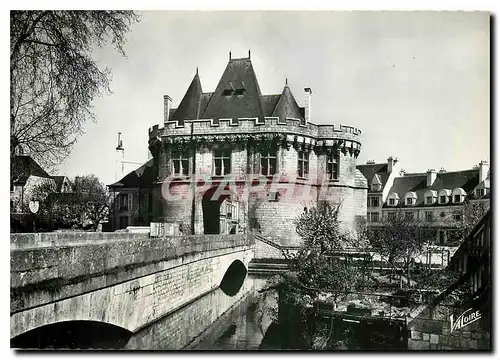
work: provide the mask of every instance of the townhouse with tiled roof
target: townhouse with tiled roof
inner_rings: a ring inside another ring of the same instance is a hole
[[[152,217],[153,189],[157,176],[157,172],[152,159],[151,159],[136,169],[132,171],[116,182],[108,186],[109,190],[113,193],[113,203],[110,210],[110,222],[113,230],[124,229],[130,226],[149,226]]]
[[[447,172],[443,168],[439,172],[431,168],[426,173],[404,174],[394,178],[392,185],[388,189],[388,194],[381,206],[381,216],[376,218],[369,217],[369,223],[374,225],[394,215],[401,210],[410,218],[415,219],[435,230],[436,245],[445,245],[456,246],[459,239],[454,235],[458,225],[463,219],[464,201],[479,202],[484,203],[486,208],[489,207],[490,187],[490,170],[487,161],[481,161],[478,166],[471,169]]]
[[[346,228],[351,229],[366,216],[367,183],[362,173],[356,169],[356,161],[361,149],[361,131],[355,127],[333,123],[332,119],[323,119],[328,125],[315,125],[311,110],[312,89],[304,87],[302,106],[298,104],[286,80],[280,94],[262,95],[249,52],[247,58],[232,58],[232,54],[214,92],[203,92],[198,69],[178,107],[173,107],[173,98],[164,94],[164,122],[149,129],[149,146],[158,170],[154,204],[155,221],[196,234],[213,233],[257,231],[269,240],[284,245],[296,245],[299,241],[293,221],[300,212],[320,201],[342,202],[341,222]],[[223,198],[212,201],[206,197],[223,181],[228,181],[234,195],[230,200]],[[247,181],[259,176],[265,179],[261,190],[250,194],[244,191]],[[196,178],[204,178],[210,185],[199,185]],[[177,194],[167,199],[161,189]],[[194,201],[189,197],[194,185]],[[227,206],[237,210],[223,211]],[[308,194],[299,200],[301,192]],[[169,180],[169,187],[161,186]],[[272,183],[273,175],[279,180]]]
[[[382,206],[385,202],[395,179],[399,174],[399,163],[397,159],[392,157],[388,158],[386,163],[376,163],[372,160],[368,160],[366,164],[357,165],[357,168],[367,180],[368,184],[367,213],[367,220],[369,223],[374,222],[378,222],[382,217]]]

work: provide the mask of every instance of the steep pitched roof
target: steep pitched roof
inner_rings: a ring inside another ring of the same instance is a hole
[[[205,110],[201,114],[200,118],[211,118],[215,119],[226,118],[251,117],[258,117],[262,118],[264,116],[261,101],[261,93],[253,67],[249,57],[240,59],[230,59],[216,89],[210,98]]]
[[[285,119],[287,117],[299,119],[304,119],[301,111],[288,85],[285,85],[284,89],[274,110],[272,116],[277,117],[281,119]]]
[[[383,163],[381,164],[369,164],[357,165],[356,167],[365,177],[367,179],[368,185],[370,188],[375,175],[378,175],[383,189],[388,179],[390,174],[388,172],[387,163]]]
[[[406,193],[411,191],[416,193],[417,199],[415,206],[423,205],[425,190],[426,192],[426,186],[427,176],[406,176],[402,177],[397,177],[395,178],[392,186],[389,191],[389,194],[393,193],[397,193],[400,199],[404,199]],[[384,203],[384,208],[386,205]]]
[[[409,175],[395,178],[389,193],[397,193],[400,199],[404,199],[405,194],[410,191],[416,192],[417,197],[416,206],[424,206],[425,191],[432,190],[438,191],[442,189],[452,190],[456,188],[462,188],[466,193],[470,193],[479,183],[479,169],[473,169],[471,170],[466,170],[453,172],[437,173],[436,178],[432,186],[427,187],[427,174]],[[436,204],[431,205],[436,207]]]
[[[479,183],[479,169],[470,169],[472,170],[467,170],[452,172],[438,173],[436,179],[433,184],[429,189],[438,191],[442,189],[447,189],[452,190],[456,188],[461,188],[467,193],[473,190]]]
[[[34,176],[46,178],[51,178],[43,168],[34,160],[30,156],[26,155],[18,155],[13,159],[12,174],[12,178],[15,184],[25,184],[27,180],[30,176]]]
[[[108,186],[117,190],[121,188],[135,188],[152,186],[156,179],[156,168],[155,170],[153,159],[150,159],[144,164],[135,170],[131,172],[117,182]]]
[[[202,90],[201,84],[198,73],[196,73],[181,102],[172,116],[171,120],[176,120],[197,119],[199,114],[200,100],[201,100]]]
[[[280,94],[276,95],[262,95],[261,97],[261,101],[264,113],[264,116],[271,117],[281,96]]]

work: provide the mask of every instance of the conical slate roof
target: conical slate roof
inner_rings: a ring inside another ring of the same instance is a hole
[[[272,114],[273,117],[278,117],[281,119],[285,119],[286,117],[300,119],[304,118],[296,101],[292,94],[290,89],[286,84],[278,102]]]
[[[200,99],[201,99],[202,91],[201,83],[197,72],[181,102],[172,116],[171,120],[176,120],[197,119],[199,115]]]

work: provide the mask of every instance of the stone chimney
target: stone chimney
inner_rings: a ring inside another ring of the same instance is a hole
[[[306,123],[311,121],[311,98],[312,92],[311,88],[304,88],[305,94],[305,119]]]
[[[391,174],[394,169],[395,164],[398,162],[397,158],[393,158],[392,156],[387,159],[387,172]]]
[[[168,122],[169,120],[169,115],[171,106],[172,98],[168,95],[164,95],[164,123]]]
[[[479,183],[483,182],[486,178],[488,174],[489,168],[489,164],[488,162],[483,160],[479,164]]]
[[[437,177],[437,173],[435,169],[429,169],[427,172],[427,181],[426,186],[428,187],[432,186]]]

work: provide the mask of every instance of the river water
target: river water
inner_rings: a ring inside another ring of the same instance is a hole
[[[236,296],[228,296],[219,288],[201,297],[170,315],[133,335],[129,340],[125,348],[129,349],[148,350],[259,350],[267,330],[272,321],[270,315],[262,310],[276,304],[276,298],[271,295],[263,299],[256,291],[262,287],[267,278],[247,275],[241,288]]]

